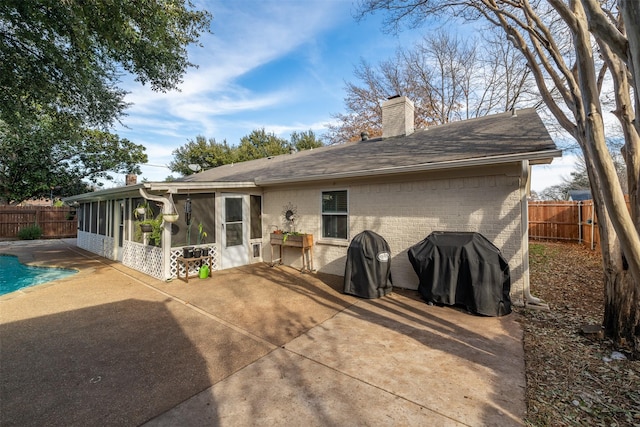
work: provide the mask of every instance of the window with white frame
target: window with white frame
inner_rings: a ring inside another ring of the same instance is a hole
[[[340,191],[328,191],[322,192],[322,238],[348,239],[348,203],[347,190]]]

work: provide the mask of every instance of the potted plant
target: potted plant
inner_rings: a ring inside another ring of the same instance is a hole
[[[144,221],[139,224],[140,228],[143,233],[148,233],[152,231],[153,230],[153,226],[148,222]]]
[[[162,238],[163,229],[162,222],[163,224],[162,215],[158,215],[156,218],[151,218],[143,220],[139,224],[139,232],[147,234],[148,241],[150,245],[156,246],[160,246]]]
[[[208,235],[204,228],[202,221],[198,224],[198,228],[197,243],[199,245],[205,244],[205,239]],[[201,248],[201,256],[208,256],[209,252],[209,248],[207,247],[203,247],[205,248]]]
[[[314,235],[300,232],[284,232],[281,230],[276,230],[270,234],[270,242],[272,245],[276,245],[298,247],[309,247],[313,245],[313,236]]]
[[[198,225],[198,229],[197,244],[199,245],[204,243],[204,239],[208,236],[207,232],[205,231],[202,223],[201,221]]]
[[[177,213],[166,213],[168,214],[163,214],[163,220],[166,222],[171,223],[175,223],[179,218],[179,214]]]
[[[141,203],[138,204],[133,213],[136,219],[145,218],[145,216],[150,217],[152,217],[153,213],[153,212],[150,206],[146,200],[145,202]]]

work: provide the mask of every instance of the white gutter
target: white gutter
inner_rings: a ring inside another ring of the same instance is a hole
[[[212,182],[208,181],[200,182],[184,182],[156,182],[142,183],[129,186],[112,188],[63,198],[64,202],[73,202],[85,200],[104,200],[112,198],[111,196],[117,195],[121,197],[138,195],[140,189],[146,189],[150,191],[157,191],[166,192],[174,194],[183,191],[191,191],[219,189],[254,188],[258,186],[253,182]]]
[[[256,182],[232,182],[198,181],[181,181],[179,182],[156,182],[146,183],[146,187],[151,191],[162,191],[172,193],[177,193],[181,191],[190,191],[220,189],[252,188],[257,188]]]
[[[144,186],[144,184],[137,184],[123,187],[119,187],[108,189],[67,197],[62,199],[65,202],[72,202],[84,200],[105,200],[111,198],[108,196],[116,195],[120,195],[124,196],[126,194],[134,195],[138,194],[138,190]]]
[[[171,255],[171,223],[166,222],[163,217],[162,227],[163,225],[162,244],[164,275],[165,279],[170,277],[171,273],[171,267],[169,262]],[[163,204],[162,214],[169,214],[177,212],[170,194],[168,198],[162,196],[152,195],[147,193],[144,188],[139,188],[139,191],[143,198],[161,203]]]
[[[547,310],[549,310],[549,306],[541,300],[531,295],[530,288],[529,254],[528,211],[528,197],[530,186],[530,168],[528,160],[522,160],[521,165],[520,199],[521,207],[521,226],[522,232],[521,245],[521,250],[523,254],[522,264],[524,284],[523,285],[523,294],[525,307]]]
[[[354,178],[364,177],[394,173],[412,173],[457,168],[483,166],[517,162],[525,161],[529,162],[533,160],[536,164],[543,163],[550,163],[550,158],[562,156],[562,150],[555,149],[540,152],[486,157],[463,160],[456,160],[433,163],[425,163],[407,166],[397,166],[374,169],[333,173],[314,175],[310,175],[303,177],[268,179],[270,178],[256,178],[256,182],[257,186],[266,185],[284,184],[295,182],[302,182],[317,181],[329,179]]]

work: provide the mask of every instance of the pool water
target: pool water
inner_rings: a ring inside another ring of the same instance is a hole
[[[2,295],[27,287],[48,282],[67,277],[76,273],[78,271],[69,269],[45,267],[38,267],[28,266],[20,263],[16,256],[0,254],[0,295]]]

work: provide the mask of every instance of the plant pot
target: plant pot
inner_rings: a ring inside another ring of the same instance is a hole
[[[163,214],[163,220],[166,222],[171,223],[175,223],[179,218],[179,214],[175,213],[177,214]]]
[[[193,256],[193,247],[183,247],[183,258],[192,258]]]
[[[141,216],[145,215],[146,211],[146,208],[142,207],[140,208],[136,208],[135,211],[139,216]]]
[[[202,254],[202,256],[208,256],[209,254],[209,248],[205,247],[206,248],[201,248]]]
[[[200,258],[202,254],[202,250],[200,248],[197,248],[193,249],[193,257],[196,258]]]
[[[153,228],[151,224],[140,224],[141,231],[144,233],[147,233],[152,232]]]

